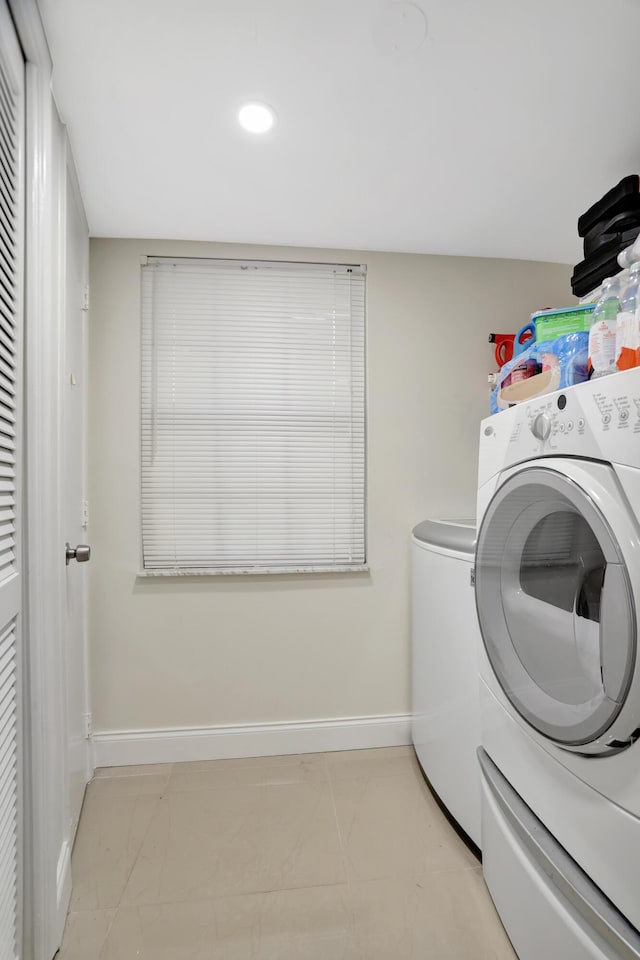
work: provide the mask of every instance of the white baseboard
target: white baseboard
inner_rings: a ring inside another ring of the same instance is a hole
[[[254,724],[239,726],[226,725],[186,728],[98,732],[93,734],[94,766],[97,767],[280,755],[404,745],[410,743],[410,716],[404,714],[295,722]]]

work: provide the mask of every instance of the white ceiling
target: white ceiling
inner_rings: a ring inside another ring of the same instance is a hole
[[[640,170],[640,125],[637,119],[638,38],[640,34],[640,2],[633,0],[423,0],[418,4],[375,0],[39,0],[54,63],[54,90],[61,114],[68,125],[92,235],[103,236],[199,239],[522,258],[576,263],[581,256],[576,217],[624,175]],[[278,114],[277,128],[264,139],[252,138],[236,125],[237,107],[250,98],[268,102]]]

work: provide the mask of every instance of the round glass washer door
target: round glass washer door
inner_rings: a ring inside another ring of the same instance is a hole
[[[610,728],[622,708],[633,676],[636,656],[636,621],[632,590],[623,555],[611,529],[593,499],[572,478],[546,467],[529,467],[512,475],[498,488],[485,513],[478,537],[476,556],[476,599],[480,628],[487,655],[503,691],[517,712],[535,729],[561,746],[574,750],[598,740]],[[602,752],[613,750],[618,744],[602,742]]]

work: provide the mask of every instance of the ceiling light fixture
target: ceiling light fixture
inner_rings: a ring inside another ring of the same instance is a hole
[[[258,134],[263,134],[267,132],[274,126],[276,118],[275,112],[270,107],[265,104],[257,102],[251,102],[244,105],[240,110],[238,114],[238,120],[243,129],[251,133]]]

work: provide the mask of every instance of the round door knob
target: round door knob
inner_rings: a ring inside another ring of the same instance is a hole
[[[69,543],[67,541],[65,554],[66,560],[66,565],[68,565],[70,561],[74,559],[78,562],[85,562],[89,561],[91,553],[91,549],[89,545],[79,545],[75,548],[71,548]]]
[[[542,441],[546,440],[550,434],[551,430],[551,421],[548,415],[544,413],[540,413],[535,418],[531,426],[531,430],[534,436]]]

